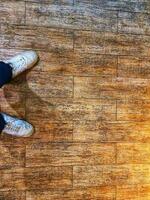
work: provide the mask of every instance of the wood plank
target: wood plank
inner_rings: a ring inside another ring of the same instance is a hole
[[[0,144],[0,158],[1,156],[0,163],[0,169],[4,169],[20,167],[24,167],[25,165],[25,146],[23,146],[12,144],[11,146],[9,145],[5,145],[1,139]]]
[[[5,192],[0,192],[0,199],[3,200],[7,200],[5,199],[10,200],[26,200],[26,197],[25,192],[21,191],[7,191]]]
[[[118,100],[117,103],[117,119],[123,121],[148,121],[150,117],[149,111],[150,107],[150,101],[145,99],[146,100],[138,99],[128,99],[126,100]]]
[[[42,189],[54,189],[61,188],[65,189],[73,187],[72,186],[72,168],[70,167],[46,167],[42,168],[20,168],[8,170],[1,170],[0,173],[1,180],[0,183],[0,191],[16,190],[20,190],[25,191],[23,190]]]
[[[150,197],[150,185],[138,184],[140,185],[135,185],[117,186],[117,200],[126,200],[127,197],[130,200],[148,200]]]
[[[24,93],[19,92],[16,90],[17,91],[11,90],[13,91],[9,90],[8,91],[8,87],[6,87],[2,90],[4,91],[0,91],[0,102],[1,100],[0,107],[0,111],[3,112],[11,114],[9,115],[13,115],[15,116],[24,118],[25,116],[25,102]]]
[[[73,169],[73,178],[74,176],[73,183],[74,187],[80,188],[81,187],[86,187],[106,185],[112,186],[110,185],[126,185],[131,184],[129,185],[138,184],[149,184],[150,182],[150,165],[143,164],[139,164],[137,165],[107,165],[99,166],[101,165],[89,166],[74,166]]]
[[[128,1],[124,0],[100,0],[102,1],[96,0],[75,0],[75,5],[81,6],[79,5],[84,4],[91,4],[104,9],[109,10],[113,10],[135,12],[148,13],[150,12],[150,8],[149,1],[147,0],[142,0],[138,1],[132,0]]]
[[[75,52],[88,53],[93,53],[93,54],[97,53],[101,54],[105,54],[105,33],[103,32],[97,32],[81,31],[75,31],[74,44],[74,46]]]
[[[73,123],[69,121],[70,122],[64,121],[50,121],[49,118],[45,118],[45,116],[42,120],[42,123],[38,123],[40,122],[35,118],[31,119],[29,116],[30,120],[30,124],[31,123],[34,125],[35,129],[35,134],[32,134],[34,135],[30,137],[30,139],[35,140],[37,140],[43,142],[72,142],[73,128]]]
[[[72,97],[73,95],[73,77],[69,76],[52,76],[48,74],[50,73],[44,72],[40,72],[40,76],[39,77],[39,72],[32,71],[26,76],[27,80],[28,88],[27,93],[30,97],[33,93],[42,97],[54,97],[58,98]]]
[[[33,191],[27,191],[26,195],[26,199],[29,200],[66,200],[76,200],[74,199],[81,200],[85,199],[88,200],[96,200],[100,199],[107,200],[114,200],[115,196],[115,188],[110,186],[111,187],[94,187],[78,189],[63,190],[59,190],[55,191],[56,190],[50,191],[37,191],[39,190]]]
[[[117,143],[117,163],[122,164],[132,164],[136,163],[143,164],[147,163],[148,165],[150,162],[150,144],[146,143],[142,143],[130,144],[126,143],[128,144],[119,143],[118,145]]]
[[[30,2],[43,3],[53,4],[60,5],[73,5],[73,0],[26,0],[26,2]]]
[[[83,52],[104,54],[119,55],[124,55],[145,56],[149,56],[150,42],[150,36],[137,35],[129,34],[124,34],[105,32],[98,32],[80,31],[76,31],[75,34],[75,45],[74,43],[75,52]]]
[[[137,56],[135,55],[144,56],[149,56],[149,51],[150,45],[149,41],[150,37],[148,36],[128,34],[119,34],[106,33],[105,36],[106,39],[105,44],[105,53],[121,55],[132,55]]]
[[[48,51],[53,52],[58,52],[69,50],[71,51],[73,48],[73,34],[71,31],[60,29],[54,29],[41,27],[29,26],[20,26],[6,25],[2,25],[0,28],[1,33],[0,38],[0,47],[4,49],[5,48],[12,48],[24,50],[27,49],[31,49]]]
[[[149,69],[150,61],[149,57],[144,57],[128,56],[119,56],[118,59],[118,75],[119,77],[138,78],[149,79],[150,77],[150,71]]]
[[[37,51],[38,54],[40,59],[38,63],[30,72],[35,71],[40,73],[43,72],[47,72],[47,74],[52,75],[75,75],[79,76],[83,75],[94,76],[103,76],[105,75],[113,77],[116,76],[117,64],[117,56],[104,55],[92,54],[83,53],[83,54],[79,53],[75,53],[70,51],[55,52],[51,52]],[[21,52],[22,52],[22,50],[14,49],[0,49],[0,59],[2,60],[6,60]]]
[[[90,143],[95,142],[145,142],[149,143],[150,141],[150,136],[149,132],[150,132],[149,122],[146,123],[142,122],[135,122],[111,121],[106,122],[88,121],[81,121],[79,122],[74,122],[73,137],[73,141],[76,142],[86,142]]]
[[[51,121],[47,118],[42,118],[42,123],[38,123],[40,122],[36,119],[36,120],[33,119],[32,121],[30,118],[29,122],[34,126],[35,131],[33,135],[27,138],[23,138],[11,136],[6,134],[1,134],[0,137],[1,142],[2,140],[2,145],[7,146],[14,146],[12,145],[20,146],[24,146],[32,144],[34,142],[52,142],[56,143],[57,142],[61,143],[68,142],[72,142],[73,134],[73,126],[72,122],[62,121]]]
[[[56,144],[49,143],[45,143],[37,142],[30,145],[27,145],[26,150],[26,165],[27,167],[48,166],[52,166],[81,165],[90,165],[107,164],[111,164],[115,163],[115,146],[112,144],[95,144],[97,143],[89,144],[82,144],[78,143],[74,144],[70,143],[54,143]]]
[[[89,30],[112,31],[117,32],[117,12],[115,11],[108,11],[100,9],[98,7],[90,5],[86,5],[86,4],[78,6],[64,5],[66,6],[60,5],[62,6],[52,4],[34,3],[35,4],[30,3],[26,3],[26,23],[29,25],[43,26],[50,27],[54,27],[84,30]]]
[[[5,23],[12,24],[24,24],[25,22],[25,2],[21,1],[17,2],[19,1],[7,1],[9,0],[4,1],[2,0],[0,3],[0,22],[1,24]]]
[[[33,69],[41,73],[41,71],[45,71],[53,75],[70,75],[79,76],[83,75],[92,76],[101,76],[105,75],[113,77],[116,76],[117,62],[117,57],[108,55],[101,55],[84,53],[80,53],[76,52],[76,53],[68,51],[64,52],[53,52],[55,53],[44,52],[38,51],[39,56],[41,61],[37,64],[39,65]]]
[[[150,16],[149,14],[145,14],[129,12],[119,12],[118,15],[118,31],[123,33],[127,33],[138,34],[150,35],[150,29],[149,24],[150,20]]]
[[[75,77],[74,80],[74,94],[76,98],[110,98],[117,99],[134,98],[138,98],[149,99],[150,93],[150,86],[149,88],[150,83],[149,80],[140,79],[122,78],[101,77],[100,77]]]
[[[40,99],[40,95],[39,98],[28,98],[27,101],[27,105],[26,109],[27,113],[27,117],[30,121],[30,119],[38,120],[38,123],[41,118],[41,116],[43,116],[51,121],[55,121],[59,120],[63,121],[68,120],[66,121],[79,120],[103,120],[101,119],[110,120],[114,120],[116,116],[116,102],[111,100],[106,100],[92,99],[88,100],[68,99],[62,99],[64,98],[58,99],[50,99],[44,98]]]

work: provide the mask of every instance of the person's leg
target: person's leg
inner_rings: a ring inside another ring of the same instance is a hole
[[[5,84],[11,81],[12,77],[12,66],[11,68],[10,64],[5,63],[1,61],[0,62],[0,87],[1,87]]]
[[[6,125],[6,123],[2,114],[0,112],[0,134],[5,127]]]
[[[11,81],[12,77],[12,67],[8,64],[1,61],[0,62],[0,88],[5,84]],[[2,114],[0,112],[0,134],[5,127],[6,123]]]

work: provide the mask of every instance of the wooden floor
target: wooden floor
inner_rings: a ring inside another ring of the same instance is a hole
[[[150,0],[144,0],[54,0],[10,0],[0,0],[0,59],[6,59],[24,50],[36,49],[40,57],[39,63],[30,71],[14,80],[0,91],[0,98],[1,110],[10,114],[26,119],[35,126],[36,132],[32,137],[24,139],[1,135],[0,142],[0,200],[150,200]]]

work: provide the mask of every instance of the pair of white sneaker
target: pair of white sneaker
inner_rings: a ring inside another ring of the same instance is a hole
[[[32,125],[25,121],[8,115],[4,113],[1,113],[6,123],[5,127],[2,131],[2,133],[4,133],[15,136],[27,137],[32,135],[34,131],[34,129]],[[35,51],[26,51],[16,56],[9,60],[5,61],[5,63],[9,63],[12,68],[12,78],[14,78],[26,70],[32,67],[36,64],[38,60],[38,56]]]

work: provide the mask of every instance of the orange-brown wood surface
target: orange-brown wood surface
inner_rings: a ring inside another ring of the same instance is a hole
[[[0,0],[0,60],[5,60],[24,50],[35,49],[39,55],[40,60],[34,68],[18,77],[0,90],[0,110],[27,120],[35,126],[35,134],[29,138],[17,138],[1,134],[0,139],[0,200],[150,200],[150,56],[150,0],[144,0],[26,0]]]

